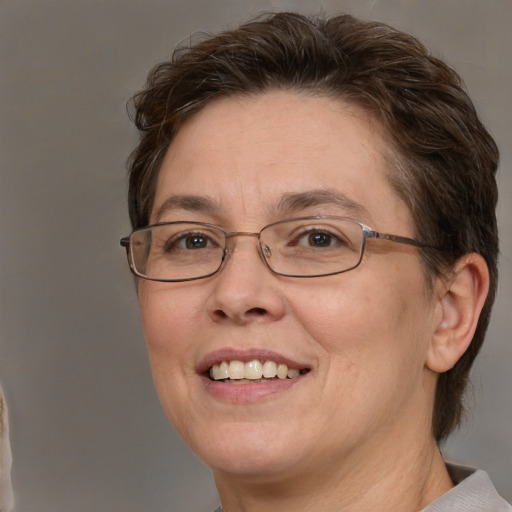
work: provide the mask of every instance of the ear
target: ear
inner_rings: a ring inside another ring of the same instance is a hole
[[[435,317],[437,324],[427,353],[426,366],[431,370],[438,373],[446,372],[454,366],[470,345],[477,326],[478,319],[486,299],[489,287],[489,275],[488,268],[482,256],[474,253],[463,256],[458,260],[454,266],[452,274],[446,281],[440,281],[437,306],[439,314]]]

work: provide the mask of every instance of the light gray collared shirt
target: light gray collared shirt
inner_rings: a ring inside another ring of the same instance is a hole
[[[499,496],[490,479],[486,472],[462,466],[447,464],[447,468],[451,478],[456,485],[449,491],[437,499],[420,512],[512,512],[512,506]]]

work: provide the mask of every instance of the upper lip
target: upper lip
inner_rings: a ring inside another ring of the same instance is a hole
[[[243,350],[231,348],[219,349],[208,354],[201,360],[196,369],[197,373],[203,374],[209,370],[214,364],[218,364],[224,361],[230,361],[237,360],[246,363],[254,360],[258,360],[262,362],[271,361],[278,363],[286,364],[288,368],[302,370],[312,368],[309,364],[297,361],[271,350],[261,349],[247,349]]]

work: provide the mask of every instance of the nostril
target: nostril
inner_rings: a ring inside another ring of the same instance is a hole
[[[233,314],[229,314],[222,309],[216,309],[213,314],[217,321],[223,321],[229,318],[231,318],[236,321],[244,322],[253,319],[263,317],[268,314],[267,309],[259,307],[254,307],[244,312],[242,311],[240,316],[237,312],[233,312]]]
[[[265,309],[264,308],[254,307],[256,308],[252,308],[249,310],[247,312],[248,315],[261,316],[265,315],[267,313]]]

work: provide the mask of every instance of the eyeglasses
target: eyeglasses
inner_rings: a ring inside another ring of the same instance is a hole
[[[134,230],[129,236],[121,239],[120,243],[126,250],[131,271],[139,277],[150,280],[168,282],[189,281],[210,277],[220,270],[230,251],[232,238],[242,236],[257,237],[262,258],[272,272],[279,275],[304,278],[327,276],[342,273],[356,268],[362,261],[367,239],[380,239],[420,247],[427,247],[414,239],[373,231],[367,226],[351,219],[333,216],[310,216],[279,221],[265,226],[259,233],[245,232],[228,232],[221,227],[207,223],[182,221],[155,224]]]

